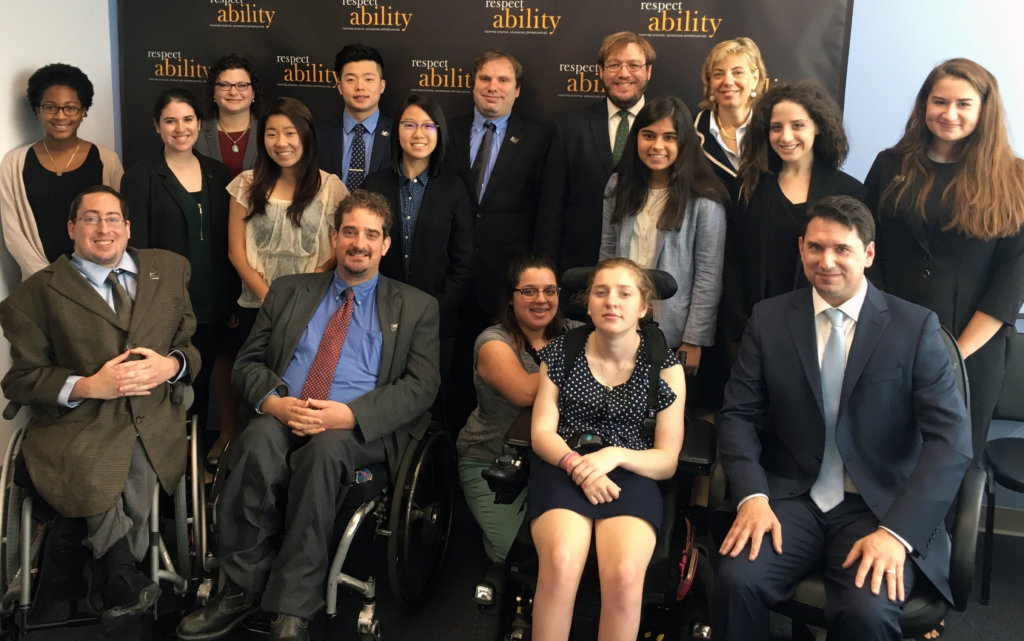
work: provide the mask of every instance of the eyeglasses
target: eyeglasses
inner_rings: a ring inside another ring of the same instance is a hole
[[[51,103],[44,103],[39,107],[46,115],[55,115],[61,111],[67,116],[72,117],[84,111],[84,108],[78,105],[74,105],[70,104],[66,105],[59,105]]]
[[[647,66],[648,64],[637,61],[630,61],[626,62],[612,61],[614,62],[609,62],[602,65],[604,69],[613,72],[618,72],[625,66],[627,70],[634,73],[639,71]]]
[[[243,92],[247,90],[252,86],[252,82],[238,82],[234,83],[222,82],[215,82],[214,87],[219,91],[228,92],[233,86],[238,92]]]
[[[436,133],[440,127],[435,123],[418,123],[408,120],[402,120],[399,124],[402,129],[408,133],[413,133],[418,129],[422,129],[428,133]]]
[[[120,226],[126,222],[125,218],[123,216],[115,215],[111,215],[103,217],[92,215],[88,215],[70,219],[73,221],[80,222],[88,226],[97,226],[101,221],[112,227]]]
[[[528,287],[513,289],[513,291],[517,292],[527,300],[535,300],[541,292],[547,298],[554,298],[558,296],[561,288],[553,286],[548,286],[541,289],[534,287]]]

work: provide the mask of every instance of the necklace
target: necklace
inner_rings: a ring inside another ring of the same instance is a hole
[[[716,111],[715,115],[715,119],[718,126],[719,132],[724,139],[731,141],[736,141],[737,138],[735,134],[730,135],[726,131],[721,121],[719,116]]]
[[[63,170],[57,169],[57,165],[46,144],[45,140],[43,140],[43,145],[49,159],[55,170],[57,176],[60,177],[66,171],[77,154],[80,147],[81,141],[77,144],[66,164]]]
[[[233,139],[229,133],[223,129],[218,121],[217,127],[228,139],[232,144],[231,151],[238,154],[240,149],[238,144],[246,135],[248,133],[251,126],[251,118],[249,123],[246,127],[239,135],[237,139]]]

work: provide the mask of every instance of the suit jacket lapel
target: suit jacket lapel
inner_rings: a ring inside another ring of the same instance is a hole
[[[165,160],[161,157],[158,165],[156,169],[157,174],[161,176],[161,181],[163,187],[179,208],[179,213],[185,221],[186,227],[188,229],[190,221],[185,212],[195,207],[195,202],[190,197],[186,201],[186,193],[184,188],[167,165]],[[205,183],[205,173],[200,168]]]
[[[138,269],[136,294],[132,309],[131,328],[135,330],[142,322],[152,322],[145,320],[149,313],[149,309],[154,300],[155,291],[158,287],[160,278],[160,271],[159,266],[150,253],[132,250]],[[154,309],[153,313],[162,313]]]
[[[105,319],[113,325],[126,330],[129,329],[122,325],[114,311],[70,261],[67,256],[61,256],[52,266],[56,276],[50,280],[50,286],[64,296],[89,310],[94,314]]]
[[[293,293],[293,304],[287,306],[285,315],[276,321],[275,326],[283,328],[283,333],[278,344],[280,348],[275,358],[277,365],[275,371],[282,376],[296,350],[299,342],[308,325],[311,318],[325,295],[333,280],[333,272],[328,272],[307,280],[304,285],[297,288]]]
[[[378,387],[390,382],[392,361],[394,357],[399,329],[399,320],[402,309],[402,300],[398,291],[394,288],[386,277],[381,276],[378,282],[376,295],[377,313],[382,335],[381,359],[377,382]]]
[[[524,124],[515,112],[509,114],[505,133],[486,188],[481,202],[485,201],[490,194],[501,182],[501,178],[505,173],[517,151],[523,134]]]
[[[788,324],[797,354],[805,376],[817,402],[819,413],[824,417],[820,373],[817,355],[817,341],[814,320],[814,313],[810,287],[802,295],[796,298],[788,314]]]
[[[887,306],[884,298],[876,288],[869,283],[867,294],[856,327],[853,340],[847,360],[840,400],[839,414],[842,414],[853,388],[863,371],[867,361],[873,352],[888,321]]]
[[[601,99],[599,103],[595,104],[591,111],[590,124],[591,133],[593,137],[594,147],[598,152],[599,159],[606,174],[610,175],[614,170],[614,161],[609,134],[606,99]]]
[[[380,166],[385,152],[390,153],[391,120],[379,115],[378,125],[375,131],[371,157],[368,168],[371,171],[375,171],[379,168],[384,168]]]

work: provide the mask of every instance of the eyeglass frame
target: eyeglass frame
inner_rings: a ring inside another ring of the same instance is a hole
[[[128,219],[121,215],[112,215],[106,216],[77,216],[69,220],[73,222],[81,222],[85,225],[91,227],[99,225],[101,220],[102,221],[109,226],[114,227],[121,226],[128,222]]]
[[[253,84],[252,82],[240,82],[230,83],[218,81],[218,82],[213,83],[215,89],[219,91],[225,92],[229,91],[233,88],[239,92],[244,92],[252,88]]]
[[[440,126],[437,124],[432,122],[426,123],[416,123],[415,121],[407,120],[403,120],[398,123],[401,128],[411,133],[422,128],[426,133],[436,133],[440,130]]]
[[[41,103],[37,108],[47,115],[53,116],[62,111],[64,115],[68,117],[73,117],[86,112],[86,108],[80,105],[67,104],[65,105],[58,105],[54,103]]]
[[[546,298],[554,298],[559,296],[562,288],[558,286],[552,286],[554,287],[534,288],[536,287],[513,288],[512,291],[520,294],[526,300],[535,300],[542,292]],[[530,295],[524,292],[530,290],[536,290],[536,294]],[[554,293],[547,293],[553,288]]]
[[[646,62],[640,63],[636,61],[628,61],[624,62],[620,61],[615,61],[607,63],[602,63],[602,68],[614,73],[620,71],[624,66],[630,73],[636,73],[649,66],[652,63]],[[635,69],[633,65],[639,65],[635,67]]]

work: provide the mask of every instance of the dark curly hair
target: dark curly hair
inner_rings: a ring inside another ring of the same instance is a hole
[[[254,100],[249,109],[255,117],[259,117],[262,91],[259,77],[249,60],[234,53],[230,53],[216,60],[209,68],[206,82],[207,96],[209,107],[208,115],[216,118],[219,114],[218,106],[214,100],[215,90],[215,84],[222,72],[233,69],[240,69],[245,71],[249,76],[252,85]]]
[[[87,75],[78,68],[64,63],[52,63],[38,69],[29,77],[26,95],[31,108],[34,112],[41,104],[43,95],[48,88],[55,86],[66,86],[75,91],[83,109],[87,110],[91,107],[94,94],[94,88]]]
[[[783,162],[768,143],[773,109],[779,103],[785,101],[796,103],[805,109],[815,125],[816,133],[813,145],[814,162],[837,169],[845,162],[849,149],[839,106],[821,85],[813,81],[806,80],[791,84],[774,84],[756,104],[752,114],[750,124],[743,140],[739,171],[740,195],[744,202],[748,202],[763,175],[767,173],[777,174]]]

